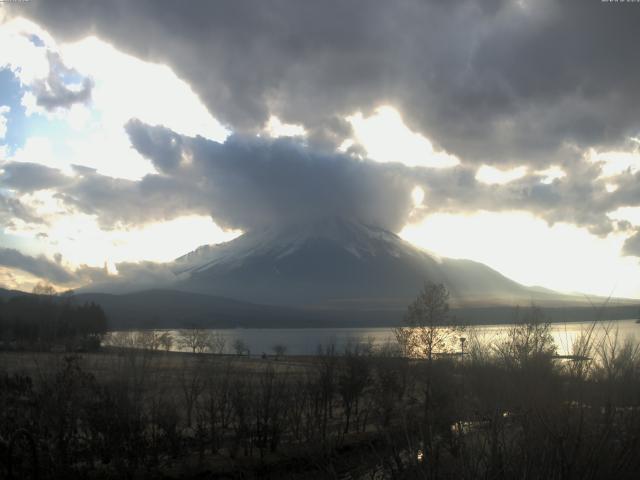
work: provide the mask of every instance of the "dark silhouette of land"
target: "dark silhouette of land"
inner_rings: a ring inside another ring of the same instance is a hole
[[[637,449],[640,436],[640,344],[619,336],[614,323],[592,323],[574,341],[570,355],[558,356],[544,311],[535,307],[520,310],[500,338],[480,340],[453,316],[445,287],[427,283],[396,330],[398,344],[375,345],[355,339],[339,351],[334,345],[319,345],[316,356],[289,356],[285,345],[274,345],[273,351],[248,358],[245,346],[234,344],[235,355],[224,354],[223,338],[201,329],[182,330],[176,339],[152,330],[106,333],[100,307],[67,297],[22,295],[1,304],[0,395],[0,475],[4,478],[78,479],[91,478],[268,478],[272,479],[375,478],[596,478],[638,478],[640,463]],[[192,353],[170,351],[176,343]]]
[[[94,303],[101,306],[109,319],[109,329],[153,328],[181,328],[187,326],[214,328],[252,327],[257,328],[353,327],[397,326],[401,324],[406,308],[299,308],[254,304],[216,296],[171,290],[149,290],[125,294],[78,293],[73,296],[77,304]],[[547,318],[553,322],[611,320],[637,318],[640,304],[627,301],[620,305],[612,301],[596,308],[585,305],[552,306],[542,307]],[[452,314],[471,325],[510,323],[513,319],[514,305],[498,305],[500,306],[452,307]],[[27,296],[31,293],[0,289],[0,298],[8,299],[15,296]]]

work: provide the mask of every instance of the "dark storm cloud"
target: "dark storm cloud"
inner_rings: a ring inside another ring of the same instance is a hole
[[[3,167],[3,171],[0,175],[0,186],[6,187],[21,192],[61,187],[66,184],[70,183],[71,179],[60,172],[59,170],[34,163],[20,162],[7,163]]]
[[[133,288],[139,290],[147,288],[158,288],[171,285],[177,279],[171,268],[171,264],[144,261],[140,262],[124,262],[116,264],[118,275],[109,274],[106,268],[93,267],[84,265],[75,270],[74,275],[81,284],[88,285],[87,289],[108,293],[121,293],[130,292]]]
[[[62,285],[91,285],[95,287],[104,287],[101,291],[117,293],[129,289],[134,285],[138,288],[156,287],[171,284],[176,278],[172,271],[169,264],[165,264],[145,261],[141,262],[123,262],[117,264],[118,276],[111,275],[105,267],[98,267],[81,265],[74,270],[63,266],[62,257],[59,253],[54,255],[53,261],[43,255],[35,256],[26,255],[15,249],[0,247],[0,266],[23,271],[31,274],[47,282]]]
[[[635,234],[630,237],[626,240],[622,251],[624,255],[631,256],[635,256],[640,257],[640,229]]]
[[[49,280],[56,283],[68,283],[74,280],[74,275],[57,263],[50,260],[43,256],[33,257],[23,254],[17,250],[9,248],[0,248],[0,265],[21,270],[32,274],[40,278]]]
[[[196,185],[192,185],[179,178],[171,178],[158,175],[148,175],[139,181],[112,178],[95,173],[87,173],[77,179],[66,188],[59,190],[56,196],[67,204],[84,213],[95,215],[101,227],[108,229],[120,226],[125,227],[172,219],[182,215],[198,213],[209,214],[208,202],[201,189]]]
[[[606,191],[605,180],[599,178],[600,170],[596,165],[576,161],[577,166],[570,163],[566,167],[574,170],[577,174],[543,184],[544,176],[531,172],[521,178],[504,185],[489,185],[475,180],[476,168],[465,166],[442,170],[414,169],[413,176],[425,189],[425,213],[441,212],[454,213],[471,213],[479,210],[496,211],[528,211],[552,224],[558,222],[573,223],[587,228],[593,233],[600,235],[608,233],[613,229],[613,224],[606,213],[626,204],[627,200],[624,195],[611,194]]]
[[[42,220],[36,216],[24,205],[17,199],[8,195],[0,194],[0,224],[5,226],[10,225],[13,219],[18,219],[32,223],[42,223]],[[0,188],[2,185],[0,182]]]
[[[568,155],[562,166],[575,174],[543,184],[543,177],[533,172],[505,185],[487,185],[476,180],[476,167],[465,164],[449,169],[413,168],[397,163],[378,163],[342,154],[320,153],[293,139],[265,139],[252,136],[230,136],[225,143],[179,135],[164,127],[150,126],[133,119],[125,126],[132,144],[153,163],[159,173],[148,175],[137,181],[107,177],[87,168],[75,168],[76,177],[63,176],[46,167],[29,164],[7,164],[4,171],[9,173],[7,183],[25,191],[43,188],[57,188],[56,196],[70,206],[84,213],[95,215],[102,228],[126,227],[193,214],[209,215],[222,226],[249,230],[272,224],[296,222],[331,216],[352,218],[397,232],[411,219],[415,221],[423,213],[526,210],[552,223],[567,222],[583,226],[598,235],[609,233],[616,225],[606,214],[619,207],[640,204],[637,175],[627,172],[617,177],[618,191],[608,193],[599,166]],[[414,210],[410,194],[415,185],[425,189],[425,208]]]
[[[628,171],[612,179],[602,179],[600,166],[585,160],[586,148],[604,149],[623,146],[627,138],[640,132],[637,48],[640,11],[637,5],[578,0],[559,1],[377,0],[302,2],[291,0],[193,1],[186,4],[168,0],[88,0],[34,1],[9,8],[17,15],[28,15],[60,39],[79,39],[91,33],[142,59],[167,64],[191,85],[213,114],[238,133],[223,144],[181,136],[163,128],[132,121],[126,126],[134,148],[151,160],[159,173],[136,181],[109,178],[84,169],[72,183],[59,186],[58,197],[83,212],[95,214],[103,227],[142,224],[190,213],[209,214],[221,225],[249,229],[270,223],[338,213],[396,231],[410,218],[422,213],[526,210],[550,222],[575,223],[600,236],[620,227],[606,215],[620,206],[640,206],[639,176]],[[462,160],[459,167],[443,170],[408,168],[399,164],[380,164],[333,153],[336,145],[353,134],[345,116],[361,110],[366,115],[383,102],[397,106],[408,125]],[[308,133],[306,147],[289,140],[272,141],[254,138],[271,114],[285,122],[303,124]],[[528,166],[528,175],[505,185],[486,185],[474,179],[480,163]],[[536,171],[555,164],[566,172],[566,177],[546,184]],[[424,187],[426,208],[413,213],[409,193],[415,184]],[[619,189],[609,194],[605,183],[614,182]],[[29,186],[14,178],[14,185]]]
[[[16,15],[28,15],[51,30],[58,38],[78,38],[92,33],[141,58],[166,63],[191,84],[213,113],[236,131],[257,131],[272,113],[289,122],[304,124],[308,131],[317,132],[320,143],[332,140],[330,125],[357,110],[367,111],[385,101],[398,106],[411,126],[466,161],[553,163],[560,148],[568,142],[584,146],[613,144],[640,129],[638,117],[640,68],[636,57],[640,10],[634,5],[614,5],[597,1],[475,1],[403,0],[395,2],[373,0],[309,2],[287,1],[196,1],[185,4],[168,0],[112,1],[65,0],[55,2],[35,1],[12,7]]]
[[[127,127],[132,144],[151,160],[160,173],[146,176],[140,181],[115,179],[88,172],[79,177],[72,185],[59,190],[58,197],[84,212],[97,214],[102,225],[135,224],[169,219],[188,213],[209,214],[221,225],[246,230],[276,223],[286,223],[330,216],[351,217],[396,231],[405,223],[412,204],[410,194],[415,183],[408,174],[408,169],[396,164],[382,164],[360,160],[343,155],[318,153],[291,139],[270,140],[244,136],[232,136],[223,144],[201,138],[182,137],[163,127],[151,127],[132,120]]]
[[[58,54],[49,52],[48,54],[49,66],[49,74],[46,80],[38,80],[31,85],[31,89],[35,96],[37,105],[42,107],[49,111],[59,108],[68,108],[77,103],[86,103],[91,97],[93,86],[93,81],[89,78],[80,78],[79,74],[75,70],[67,68],[62,62]],[[70,86],[76,82],[68,79],[80,80],[79,86]]]
[[[155,166],[162,172],[169,173],[175,170],[179,165],[182,159],[182,140],[180,136],[165,129],[150,129],[140,122],[132,121],[127,124],[127,130],[133,147],[143,155],[148,158],[153,158]]]

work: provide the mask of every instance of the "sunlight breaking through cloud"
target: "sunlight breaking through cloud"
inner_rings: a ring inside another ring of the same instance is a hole
[[[605,296],[635,296],[640,287],[640,279],[634,274],[637,270],[637,261],[630,257],[614,257],[611,252],[620,252],[626,238],[625,233],[613,233],[604,238],[600,238],[570,224],[558,223],[551,226],[526,212],[506,212],[502,213],[481,212],[467,215],[437,214],[429,215],[421,222],[407,225],[400,235],[405,239],[428,250],[432,250],[446,257],[461,258],[471,258],[492,266],[506,276],[526,285],[543,285],[563,292],[581,292]],[[529,245],[535,245],[535,250],[529,250]]]
[[[409,166],[417,166],[437,168],[449,168],[459,164],[461,160],[443,151],[436,150],[431,141],[420,134],[410,130],[403,121],[399,112],[391,106],[382,106],[377,108],[373,114],[365,117],[360,111],[346,118],[353,128],[355,139],[365,150],[368,157],[379,162],[399,162]],[[350,143],[343,143],[343,149],[349,148]],[[352,144],[354,140],[346,139]]]
[[[527,172],[527,168],[523,166],[518,167],[507,170],[502,170],[492,166],[486,165],[482,165],[478,170],[475,177],[480,182],[492,185],[504,185],[525,176]]]

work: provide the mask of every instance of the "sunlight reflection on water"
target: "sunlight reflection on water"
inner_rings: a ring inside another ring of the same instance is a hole
[[[259,355],[263,353],[272,354],[274,345],[285,345],[287,355],[311,355],[317,353],[319,346],[335,345],[338,353],[343,352],[347,343],[370,343],[377,347],[385,344],[396,345],[393,328],[387,327],[374,328],[289,328],[259,329],[255,328],[215,329],[209,330],[223,336],[226,341],[225,353],[233,353],[233,342],[238,339],[242,340],[248,347],[252,355]],[[571,354],[572,344],[579,335],[589,329],[591,322],[551,323],[551,332],[557,347],[557,354],[562,355]],[[601,321],[595,326],[594,335],[601,338],[606,328],[617,329],[620,341],[630,336],[640,341],[640,325],[634,320]],[[470,327],[458,336],[469,337],[474,334],[483,344],[504,339],[512,324],[486,325]],[[179,334],[178,330],[170,330],[175,339]],[[459,346],[455,346],[453,350],[459,350]],[[178,349],[174,342],[174,350]]]

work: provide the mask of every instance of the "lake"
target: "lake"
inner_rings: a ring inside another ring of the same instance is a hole
[[[315,354],[320,346],[335,344],[337,352],[342,352],[349,342],[370,342],[377,346],[387,343],[396,344],[393,328],[383,327],[379,328],[293,328],[261,329],[255,328],[213,329],[209,331],[220,334],[225,340],[225,353],[233,353],[233,342],[239,339],[245,343],[252,355],[273,354],[273,346],[278,345],[286,346],[286,354],[297,355]],[[551,323],[551,332],[560,355],[570,354],[574,340],[591,326],[592,322]],[[601,337],[607,329],[611,332],[617,331],[621,341],[630,336],[640,341],[640,326],[634,318],[628,320],[600,321],[595,328],[595,334]],[[482,342],[490,342],[503,337],[512,325],[503,324],[499,325],[485,325],[470,327],[459,336],[469,337],[475,334]],[[179,334],[178,330],[168,330],[176,338]],[[178,349],[174,341],[174,349]]]

